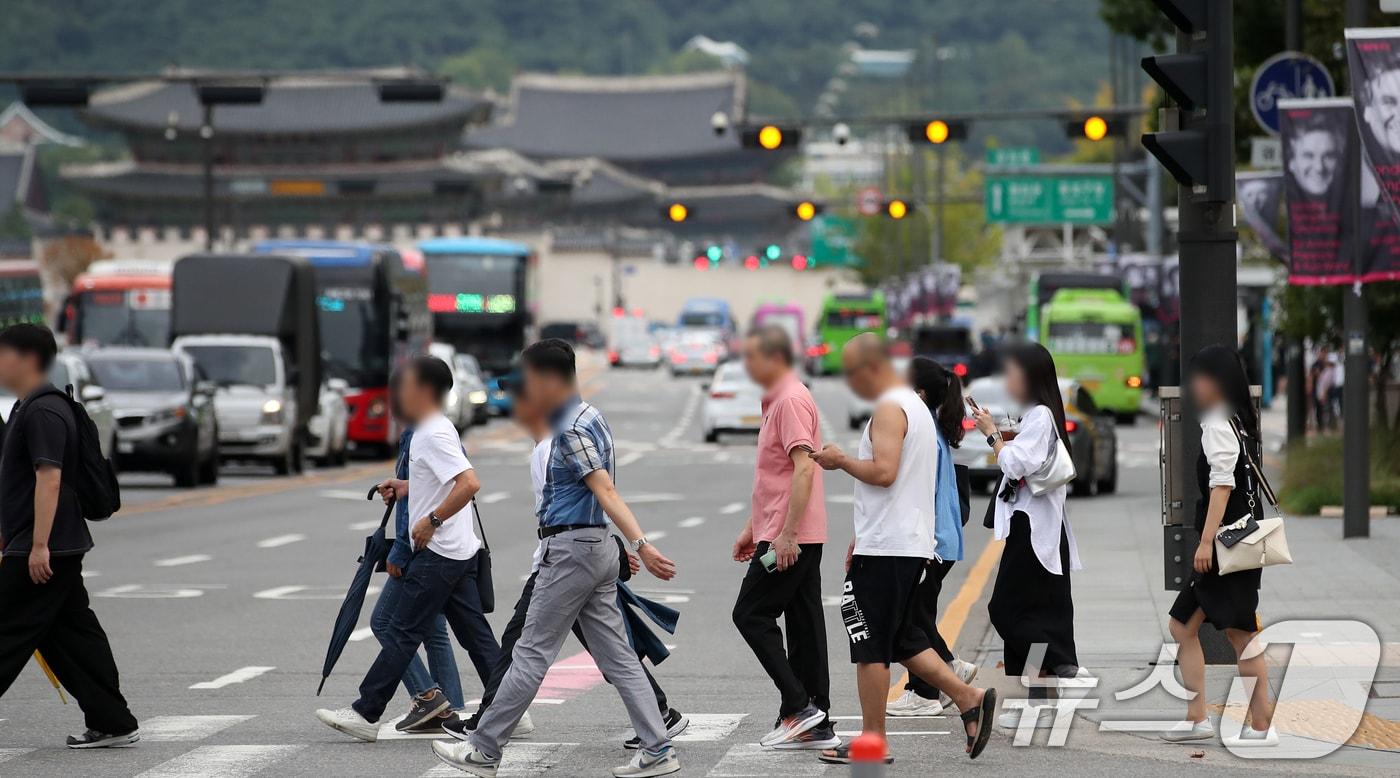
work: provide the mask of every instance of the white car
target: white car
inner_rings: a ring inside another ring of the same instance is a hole
[[[848,420],[848,425],[851,430],[860,430],[865,422],[869,420],[873,411],[873,404],[857,396],[849,388],[845,386],[847,416]],[[893,357],[892,364],[895,370],[901,375],[905,375],[911,360],[909,357]]]
[[[458,352],[453,363],[454,373],[454,385],[458,387],[467,407],[466,413],[469,425],[485,424],[489,417],[488,392],[484,375],[477,359],[469,354]]]
[[[100,447],[104,456],[113,457],[115,447],[116,425],[113,409],[105,394],[105,390],[97,383],[85,361],[78,353],[71,351],[58,352],[49,371],[49,381],[62,391],[71,384],[74,397],[79,400],[98,430]],[[0,390],[0,420],[7,422],[16,398]]]
[[[720,432],[757,432],[762,423],[762,390],[749,376],[740,362],[726,362],[719,366],[709,387],[702,409],[702,426],[705,442],[717,442]]]
[[[1002,474],[993,451],[986,441],[986,436],[976,431],[969,415],[964,421],[965,435],[959,447],[953,450],[954,463],[968,466],[972,490],[979,492],[987,490],[1000,479]],[[1021,411],[1005,392],[1003,379],[998,376],[975,379],[964,387],[964,396],[973,398],[981,407],[985,408],[1000,425],[1011,430],[1018,426]]]
[[[454,382],[445,399],[442,412],[454,425],[459,431],[464,430],[471,424],[472,409],[469,400],[463,395],[456,369],[453,367],[457,360],[457,352],[454,346],[441,342],[432,342],[429,347],[429,354],[444,361],[452,369]]]
[[[345,466],[348,456],[348,412],[344,397],[349,384],[342,379],[334,378],[323,384],[320,393],[317,413],[308,421],[308,439],[306,449],[307,457],[325,466]]]

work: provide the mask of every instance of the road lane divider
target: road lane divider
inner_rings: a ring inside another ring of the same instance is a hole
[[[307,536],[303,534],[295,533],[291,533],[272,537],[262,540],[257,543],[257,547],[265,549],[270,549],[275,548],[306,540]]]
[[[692,528],[697,527],[705,523],[706,519],[700,516],[694,516],[683,519],[678,523],[678,527],[683,528]]]
[[[493,492],[477,496],[476,500],[479,504],[486,505],[494,504],[509,499],[511,493],[502,491],[500,492]]]
[[[233,484],[183,491],[162,498],[124,506],[115,518],[120,519],[124,517],[177,509],[210,507],[232,501],[279,494],[315,486],[340,484],[363,480],[365,484],[391,471],[394,464],[392,459],[339,469],[323,471],[299,476],[270,478],[265,481]],[[363,501],[364,495],[362,491],[357,498]]]
[[[732,502],[720,508],[719,512],[722,514],[727,515],[735,514],[744,509],[746,504],[742,502]]]
[[[245,683],[275,669],[273,666],[247,666],[209,681],[196,683],[187,688],[194,690],[220,689],[230,685]]]
[[[206,554],[192,554],[181,556],[168,558],[155,561],[153,565],[159,567],[177,567],[209,561],[214,557]]]

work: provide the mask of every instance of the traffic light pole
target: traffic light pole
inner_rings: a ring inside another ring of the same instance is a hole
[[[1303,339],[1298,337],[1288,337],[1285,342],[1285,354],[1287,377],[1286,417],[1287,418],[1287,441],[1301,441],[1306,435],[1307,406],[1305,353]],[[1301,13],[1302,0],[1285,0],[1285,49],[1291,51],[1303,51]]]
[[[1343,292],[1344,361],[1346,378],[1343,390],[1343,438],[1344,444],[1343,481],[1343,538],[1363,538],[1369,536],[1370,508],[1369,479],[1369,358],[1367,344],[1367,310],[1360,277],[1364,267],[1362,243],[1358,238],[1351,241],[1354,248],[1353,266],[1358,280]],[[1346,16],[1347,27],[1365,27],[1367,14],[1363,0],[1348,0]],[[1361,236],[1360,214],[1361,210],[1359,186],[1350,193],[1353,218],[1352,235]],[[1365,164],[1359,152],[1354,155],[1357,165]],[[1359,169],[1354,180],[1360,181]]]

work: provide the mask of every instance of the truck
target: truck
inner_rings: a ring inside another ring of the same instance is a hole
[[[300,473],[304,468],[311,420],[318,413],[322,383],[321,348],[316,300],[316,280],[311,262],[303,257],[272,255],[202,254],[183,257],[175,265],[172,276],[171,348],[192,358],[201,377],[216,385],[214,403],[219,432],[219,450],[223,459],[270,462],[278,474]]]

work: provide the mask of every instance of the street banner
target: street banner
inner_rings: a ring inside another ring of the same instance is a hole
[[[1362,282],[1400,280],[1400,28],[1346,29],[1347,53],[1355,116],[1359,126],[1366,165],[1361,177],[1361,230],[1366,239],[1366,254],[1360,278]]]
[[[1360,185],[1352,173],[1358,169],[1356,156],[1359,152],[1354,114],[1350,100],[1345,98],[1280,101],[1280,120],[1285,168],[1284,187],[1289,238],[1289,283],[1305,285],[1349,284],[1355,280],[1353,247],[1355,219],[1348,206],[1354,198],[1349,196]]]
[[[1283,201],[1284,179],[1282,173],[1274,171],[1259,172],[1236,172],[1237,199],[1244,221],[1256,235],[1269,254],[1283,263],[1288,264],[1288,249],[1278,230],[1280,212]]]

